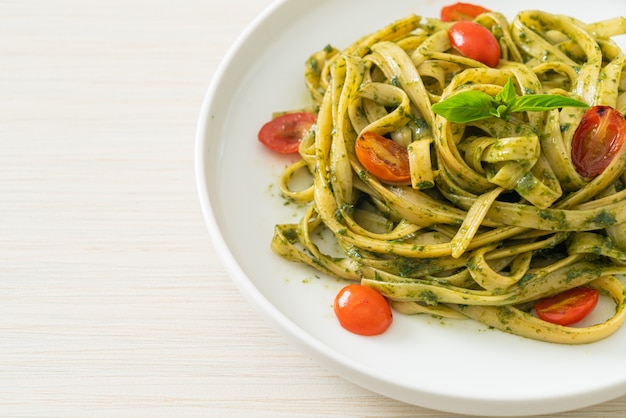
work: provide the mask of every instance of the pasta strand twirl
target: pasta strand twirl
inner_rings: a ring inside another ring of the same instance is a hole
[[[306,65],[304,77],[318,121],[300,145],[301,160],[285,170],[279,186],[286,199],[309,206],[299,223],[276,225],[271,248],[284,259],[309,265],[324,273],[375,288],[388,298],[396,311],[408,314],[428,314],[451,318],[469,318],[506,332],[543,341],[567,344],[589,343],[610,336],[626,319],[626,287],[619,275],[626,274],[626,147],[621,147],[606,170],[591,180],[578,174],[571,159],[572,137],[585,111],[571,108],[515,113],[503,119],[494,117],[456,124],[433,112],[432,105],[462,92],[474,91],[497,96],[511,79],[518,95],[555,94],[581,100],[590,105],[606,105],[626,111],[626,56],[609,37],[626,33],[625,17],[587,24],[569,17],[538,11],[521,11],[510,23],[501,13],[491,12],[478,16],[475,21],[492,31],[502,50],[500,64],[494,69],[459,54],[451,47],[447,32],[450,23],[411,15],[364,36],[343,50],[329,46],[312,54]],[[579,286],[591,286],[615,302],[614,317],[589,327],[566,327],[542,321],[531,313],[536,300]],[[355,155],[355,142],[364,131],[386,136],[408,150],[411,184],[385,183],[368,171]],[[312,176],[312,185],[304,190],[290,190],[290,178],[303,169]],[[330,254],[323,253],[318,232],[323,229],[332,236],[338,250]]]

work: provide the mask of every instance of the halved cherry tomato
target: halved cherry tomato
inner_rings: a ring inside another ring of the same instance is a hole
[[[388,329],[392,322],[392,312],[388,302],[379,292],[371,288],[356,284],[351,284],[341,289],[337,295],[334,302],[334,311],[342,327],[351,332],[356,334],[368,336],[381,334]]]
[[[626,137],[626,121],[621,113],[609,106],[594,106],[585,113],[574,134],[572,141],[572,161],[578,173],[583,177],[592,178],[602,173],[622,147]]]
[[[445,22],[456,21],[472,20],[481,14],[492,11],[481,6],[467,3],[458,2],[458,3],[448,6],[443,7],[441,10],[441,20]]]
[[[357,139],[355,148],[357,158],[366,170],[383,181],[395,183],[403,183],[410,182],[410,170],[408,152],[406,148],[387,138],[373,132],[364,132]]]
[[[449,29],[448,34],[452,46],[463,55],[468,58],[476,60],[490,67],[496,67],[499,62],[501,51],[499,44],[494,35],[488,29],[474,22],[468,21],[461,21],[454,23]]]
[[[311,113],[303,112],[285,114],[275,118],[263,125],[258,134],[259,141],[269,148],[280,153],[293,153],[297,152],[300,143],[306,133],[316,121],[316,115]]]
[[[594,289],[586,287],[581,287],[568,290],[554,296],[538,301],[535,306],[535,310],[539,318],[548,322],[561,325],[569,325],[578,322],[587,316],[595,307],[598,301],[598,292]]]

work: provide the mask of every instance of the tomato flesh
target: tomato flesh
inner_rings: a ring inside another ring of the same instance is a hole
[[[440,17],[442,21],[446,22],[457,21],[472,20],[481,14],[492,11],[481,6],[468,3],[459,2],[452,5],[446,6],[441,9]]]
[[[352,284],[342,288],[335,298],[334,305],[334,312],[342,327],[351,332],[360,335],[369,336],[381,334],[388,329],[393,320],[392,312],[388,301],[377,290],[357,284]]]
[[[408,151],[406,148],[387,138],[373,132],[364,132],[358,138],[356,142],[355,149],[357,158],[364,168],[382,181],[394,183],[405,183],[410,182],[410,169]]]
[[[609,106],[594,106],[585,112],[573,136],[571,156],[577,172],[583,177],[592,178],[602,173],[620,150],[626,137],[626,120],[620,112]]]
[[[535,308],[538,317],[543,320],[552,323],[560,325],[569,325],[578,322],[583,319],[594,309],[597,304],[599,295],[597,290],[586,287],[580,287],[565,291],[549,298],[543,299],[536,303]]]
[[[455,23],[449,28],[448,33],[451,45],[465,57],[478,61],[490,67],[496,67],[500,61],[501,50],[498,42],[494,35],[487,29],[483,26],[471,21],[460,21]]]
[[[316,121],[316,115],[308,112],[298,112],[281,115],[275,118],[263,125],[258,134],[258,140],[266,146],[274,151],[281,153],[294,153],[298,151],[299,145],[305,135]]]

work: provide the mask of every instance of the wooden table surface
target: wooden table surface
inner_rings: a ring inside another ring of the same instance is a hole
[[[247,0],[85,0],[0,0],[0,417],[162,417],[221,416],[314,417],[349,416],[452,416],[387,399],[343,380],[291,346],[248,305],[228,277],[211,244],[199,207],[194,178],[194,135],[201,102],[217,66],[238,35],[271,1]],[[559,416],[625,416],[626,396],[610,402]]]

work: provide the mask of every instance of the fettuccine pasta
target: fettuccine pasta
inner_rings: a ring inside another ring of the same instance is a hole
[[[474,90],[496,96],[511,79],[518,94],[555,94],[576,98],[590,105],[608,105],[624,113],[626,109],[626,57],[611,37],[626,33],[626,21],[623,17],[587,25],[573,18],[536,11],[522,11],[511,22],[498,12],[483,13],[474,20],[492,31],[503,53],[497,68],[491,68],[455,52],[448,37],[449,23],[408,15],[340,50],[329,46],[311,55],[304,76],[318,120],[298,148],[302,159],[286,170],[280,182],[284,197],[307,207],[299,223],[276,225],[271,247],[282,258],[309,265],[328,275],[359,282],[384,294],[397,312],[472,319],[509,333],[544,341],[569,344],[590,343],[616,332],[626,317],[626,288],[619,276],[626,273],[626,147],[621,147],[607,168],[594,178],[584,178],[576,171],[571,158],[572,138],[585,109],[565,108],[539,112],[531,111],[456,124],[433,112],[432,106],[463,91]],[[561,326],[542,321],[531,313],[536,300],[579,286],[591,286],[615,302],[615,314],[604,322],[588,327]],[[374,132],[408,148],[411,173],[410,185],[382,181],[365,169],[355,154],[355,140],[365,132]],[[310,188],[292,190],[290,178],[298,171],[306,171],[313,178]],[[339,253],[321,250],[318,231],[328,230],[340,249]]]

